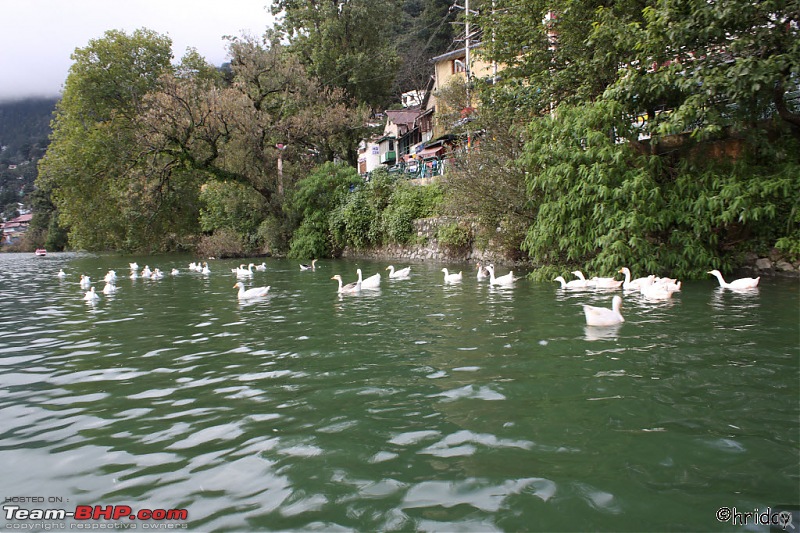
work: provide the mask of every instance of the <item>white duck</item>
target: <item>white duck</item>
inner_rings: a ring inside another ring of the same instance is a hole
[[[640,290],[641,294],[647,299],[654,300],[666,300],[671,298],[674,291],[670,290],[665,285],[651,281],[650,283],[641,287]]]
[[[117,276],[114,270],[109,270],[105,276],[103,280],[107,283],[115,283],[117,278]]]
[[[395,270],[393,265],[389,265],[385,270],[390,270],[389,277],[391,279],[406,279],[410,277],[410,273],[411,267],[409,266],[396,271]]]
[[[85,294],[83,298],[83,300],[87,301],[92,302],[99,300],[99,295],[97,295],[94,287],[92,286]]]
[[[57,272],[57,276],[59,279],[63,279],[66,277],[66,273],[62,270],[64,269],[60,269],[58,273]]]
[[[444,274],[444,283],[456,283],[461,282],[463,278],[461,270],[457,273],[450,274],[447,268],[442,268],[441,270]]]
[[[256,271],[266,271],[266,263],[264,262],[263,261],[261,265],[256,265],[255,267]]]
[[[612,300],[612,309],[587,305],[583,305],[583,308],[587,325],[592,326],[610,326],[623,323],[624,319],[620,311],[622,304],[622,298],[619,296],[614,296]]]
[[[205,275],[209,275],[211,272],[210,268],[208,266],[207,262],[204,262],[202,267],[200,270],[201,273]]]
[[[362,273],[361,269],[357,269],[358,279],[362,290],[365,289],[372,290],[380,288],[380,284],[381,278],[379,272],[365,279],[362,279]]]
[[[163,279],[164,275],[160,268],[156,267],[152,272],[150,278],[150,279],[155,280]]]
[[[139,265],[135,262],[131,262],[133,263],[129,263],[130,270],[133,272],[134,271],[138,271],[139,267]]]
[[[176,276],[180,274],[179,269],[175,268],[172,268],[171,270],[171,274],[172,276]]]
[[[306,270],[316,271],[315,270],[315,264],[317,261],[317,259],[313,259],[310,265],[308,264],[300,264],[300,269],[305,271]]]
[[[719,270],[714,270],[707,272],[713,275],[718,279],[720,287],[724,288],[737,290],[746,289],[752,289],[757,287],[760,279],[760,276],[756,278],[743,278],[737,279],[731,282],[725,282]]]
[[[237,282],[233,288],[238,288],[238,299],[243,300],[257,298],[262,297],[267,295],[270,288],[270,286],[255,287],[245,290],[243,282]]]
[[[141,276],[144,278],[149,278],[152,274],[152,272],[148,265],[146,265],[143,270],[142,269]]]
[[[630,271],[627,267],[623,267],[617,272],[624,274],[625,278],[621,287],[625,290],[640,290],[644,286],[649,285],[655,278],[655,276],[651,275],[647,277],[643,277],[632,279],[632,275]]]
[[[578,290],[586,288],[586,282],[580,279],[574,280],[567,282],[563,276],[558,276],[552,281],[559,281],[561,285],[561,289],[570,290]]]
[[[616,280],[613,278],[604,277],[606,278],[594,277],[589,281],[594,282],[595,289],[618,289],[623,285],[624,280]]]
[[[339,285],[338,292],[340,294],[354,294],[360,292],[361,288],[361,282],[359,281],[343,285],[342,279],[340,275],[336,273],[331,279],[337,280]]]
[[[595,284],[594,279],[590,280],[587,280],[581,270],[577,270],[570,272],[574,275],[580,280],[584,282],[584,287],[587,288],[594,288]]]
[[[85,275],[81,274],[80,281],[80,287],[83,289],[89,289],[91,285],[90,277]]]
[[[114,283],[112,282],[106,282],[106,283],[102,291],[106,295],[115,293],[117,289]]]
[[[510,286],[514,283],[513,271],[499,277],[495,277],[494,265],[489,264],[486,268],[488,269],[490,276],[490,285],[495,285]]]
[[[252,270],[255,265],[251,262],[245,269],[243,263],[240,267],[236,269],[236,277],[240,279],[248,279],[253,277],[253,270]]]

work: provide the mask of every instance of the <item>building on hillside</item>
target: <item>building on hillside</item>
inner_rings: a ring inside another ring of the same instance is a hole
[[[26,233],[32,218],[32,214],[28,213],[14,218],[6,222],[1,225],[2,231],[2,244],[13,244]]]

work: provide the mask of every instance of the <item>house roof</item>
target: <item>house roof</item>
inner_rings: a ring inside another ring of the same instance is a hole
[[[413,127],[414,122],[420,114],[420,109],[416,107],[399,110],[386,110],[386,115],[390,121],[399,126],[405,125]]]
[[[8,221],[8,222],[27,223],[31,222],[32,218],[32,214],[28,213],[30,214],[27,214],[21,215],[15,218]]]
[[[466,55],[464,48],[460,48],[453,51],[431,58],[429,62],[437,63],[437,62],[451,59],[455,59],[463,57]],[[481,46],[480,42],[470,45],[470,50],[474,49]]]

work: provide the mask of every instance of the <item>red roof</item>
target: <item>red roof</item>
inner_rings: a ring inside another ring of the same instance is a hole
[[[26,215],[21,215],[15,218],[8,221],[9,222],[23,223],[27,223],[31,222],[32,216],[32,214],[24,214]]]

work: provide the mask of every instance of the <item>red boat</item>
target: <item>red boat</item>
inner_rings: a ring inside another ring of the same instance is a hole
[[[42,248],[38,248],[34,252],[36,256],[45,256],[47,252],[46,253],[46,249]]]

